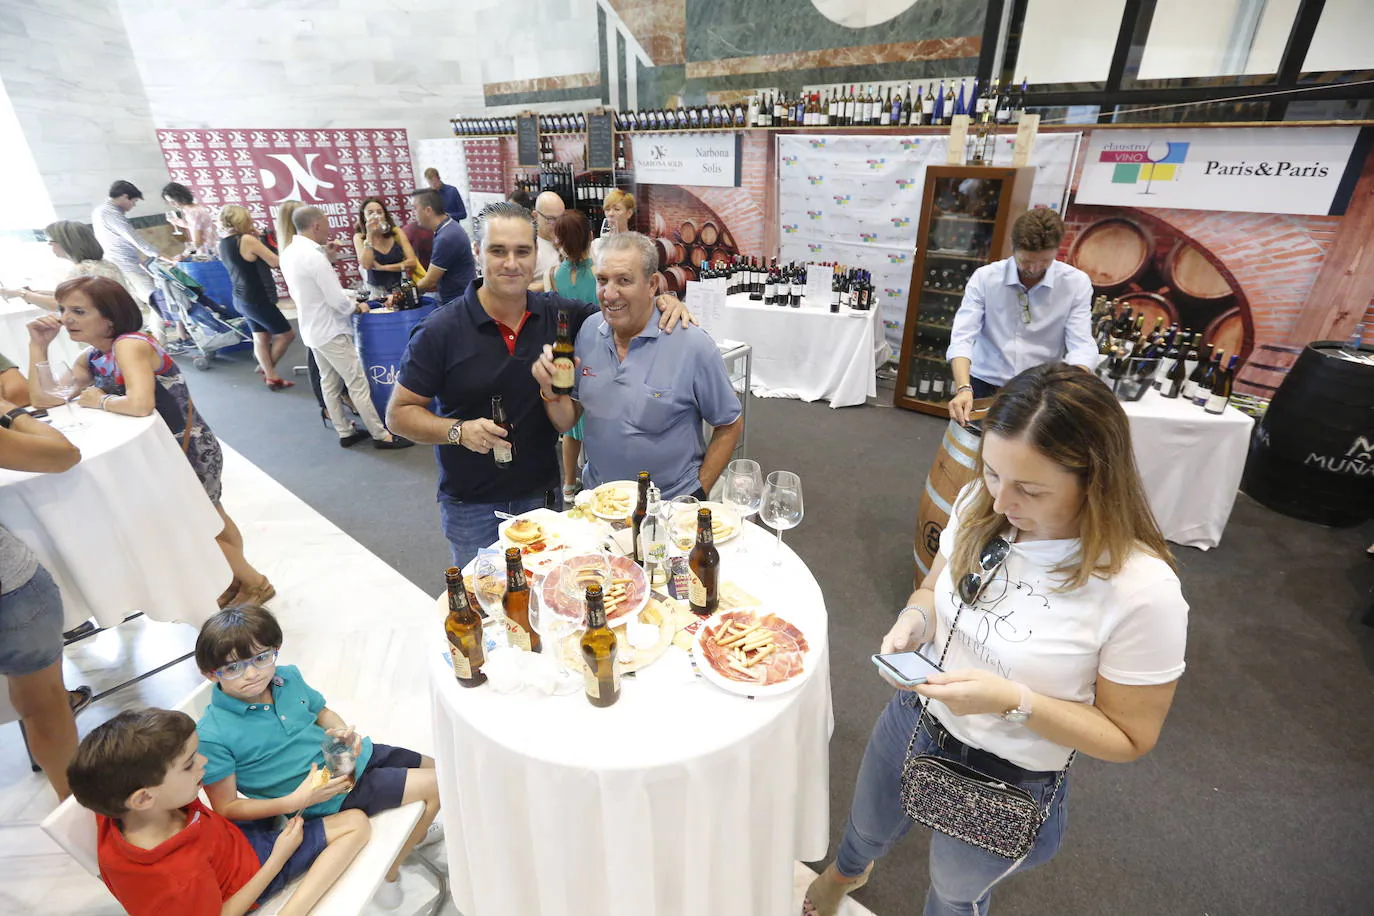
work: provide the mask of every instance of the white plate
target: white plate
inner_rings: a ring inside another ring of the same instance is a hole
[[[802,670],[785,681],[773,684],[763,685],[734,680],[717,672],[704,655],[702,643],[708,630],[721,626],[723,616],[741,611],[745,611],[758,616],[766,616],[768,612],[762,608],[738,608],[731,611],[718,613],[702,623],[695,636],[692,649],[693,661],[698,672],[709,682],[726,692],[749,697],[770,697],[789,693],[806,681],[814,665],[815,646],[808,639],[808,649],[804,652]]]
[[[705,508],[712,511],[713,524],[719,521],[729,524],[733,529],[727,536],[714,538],[714,543],[720,544],[727,543],[740,535],[743,523],[737,511],[721,502],[703,501],[696,505],[696,509]],[[689,513],[683,512],[673,519],[672,525],[673,535],[679,547],[683,547],[685,538],[685,549],[689,549],[695,542],[697,521],[695,511]]]
[[[634,511],[637,497],[637,483],[633,481],[622,481],[609,481],[592,490],[588,498],[587,507],[593,514],[600,518],[611,521],[624,520],[630,518]],[[628,505],[623,513],[605,512],[598,507],[597,498],[599,494],[616,492],[621,490],[628,495]]]
[[[648,602],[650,589],[644,570],[630,558],[608,555],[614,574],[631,580],[629,591],[630,597],[613,612],[608,613],[608,624],[613,627],[637,618]],[[568,568],[581,560],[589,560],[598,554],[587,554],[567,557],[565,562],[554,568],[544,579],[541,585],[541,598],[546,606],[551,606],[560,616],[578,621],[585,617],[585,609],[582,601],[572,602],[561,592],[561,577],[568,572]]]

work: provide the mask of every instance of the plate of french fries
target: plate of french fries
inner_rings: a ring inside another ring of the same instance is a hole
[[[635,481],[622,480],[604,483],[591,491],[587,504],[593,514],[602,519],[613,521],[629,518],[634,511],[637,499],[637,485]]]
[[[644,570],[630,558],[605,554],[587,554],[568,558],[545,577],[541,586],[541,599],[563,617],[580,621],[585,620],[586,611],[583,596],[588,585],[601,584],[603,591],[603,601],[609,625],[614,626],[639,614],[649,599],[649,586]]]
[[[787,620],[757,608],[741,608],[717,614],[700,626],[693,644],[693,656],[697,669],[706,680],[728,692],[752,697],[769,696],[788,692],[803,683],[810,666],[810,646],[801,631]]]
[[[702,508],[709,509],[712,515],[713,542],[719,544],[734,540],[742,531],[742,519],[735,510],[723,503],[711,501],[698,502],[690,511],[680,511],[672,519],[672,534],[679,548],[688,550],[695,544],[697,532],[697,510]]]

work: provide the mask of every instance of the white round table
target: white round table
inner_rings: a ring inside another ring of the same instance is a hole
[[[35,318],[45,314],[51,314],[47,310],[18,301],[0,299],[0,353],[9,358],[27,377],[29,336],[27,325]],[[85,347],[71,340],[64,328],[51,343],[49,349],[49,358],[61,360],[72,366]]]
[[[794,861],[823,858],[828,844],[828,743],[833,725],[828,663],[827,616],[820,588],[803,562],[785,546],[783,565],[772,567],[772,535],[755,525],[745,525],[750,555],[740,556],[739,540],[722,546],[722,580],[734,583],[803,630],[817,661],[804,684],[786,695],[756,700],[723,692],[693,673],[687,652],[672,646],[663,658],[623,682],[621,698],[612,708],[593,708],[580,691],[570,696],[501,695],[488,687],[465,689],[456,684],[438,623],[431,660],[436,757],[454,902],[461,913],[533,916],[693,916],[792,916]]]
[[[82,452],[82,462],[62,474],[45,474],[0,470],[0,523],[31,547],[57,582],[63,594],[65,629],[93,616],[103,626],[112,626],[139,610],[156,621],[182,621],[198,626],[217,611],[216,598],[231,582],[231,572],[214,539],[224,525],[172,434],[158,415],[134,418],[74,407],[85,428],[63,431]],[[59,430],[66,426],[65,406],[51,410]]]

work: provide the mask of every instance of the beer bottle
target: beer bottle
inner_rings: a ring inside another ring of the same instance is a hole
[[[511,547],[506,550],[507,580],[507,592],[503,599],[503,606],[508,642],[511,647],[534,652],[542,652],[541,638],[530,623],[529,613],[530,605],[530,593],[523,566],[520,548]]]
[[[487,682],[487,676],[481,669],[484,662],[483,637],[481,619],[469,602],[459,567],[448,567],[445,575],[448,593],[449,610],[445,626],[454,672],[459,684],[464,687],[475,687]]]
[[[587,627],[579,642],[585,665],[584,682],[587,699],[593,706],[606,707],[614,704],[620,697],[620,679],[616,664],[618,650],[616,637],[607,624],[601,584],[594,584],[587,587],[585,597],[587,612]]]
[[[498,440],[491,450],[497,467],[503,470],[509,469],[513,461],[513,445],[510,440],[509,436],[512,431],[512,425],[507,416],[501,396],[496,395],[492,397],[492,421],[507,432],[507,438]]]
[[[575,379],[574,345],[570,335],[568,313],[561,309],[558,314],[556,339],[553,348],[553,358],[554,368],[552,390],[556,395],[570,395],[573,391]]]
[[[650,474],[647,470],[639,472],[637,476],[638,492],[637,504],[632,516],[632,554],[635,562],[641,566],[645,565],[645,558],[641,550],[640,535],[647,513],[648,492],[650,484]]]
[[[717,610],[718,604],[720,554],[713,542],[713,531],[711,509],[701,507],[698,511],[696,543],[689,556],[689,601],[692,611],[699,616],[708,616]]]

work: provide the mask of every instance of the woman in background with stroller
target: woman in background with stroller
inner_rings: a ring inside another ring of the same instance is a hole
[[[230,205],[221,210],[221,222],[227,236],[219,242],[219,255],[232,280],[234,306],[251,327],[256,358],[268,388],[275,391],[293,387],[294,382],[281,378],[276,367],[296,337],[296,332],[277,306],[276,283],[269,269],[278,266],[278,254],[258,238],[256,227],[248,210],[242,206]]]
[[[147,416],[156,411],[177,440],[225,525],[216,540],[233,572],[234,580],[218,601],[221,607],[231,604],[263,604],[275,595],[275,589],[264,575],[247,562],[241,532],[221,506],[223,456],[219,442],[192,403],[190,394],[176,362],[147,334],[141,332],[142,316],[133,298],[123,286],[104,278],[87,277],[63,281],[55,290],[61,317],[46,314],[30,322],[30,396],[35,406],[54,407],[63,401],[42,391],[36,365],[47,361],[48,347],[63,326],[74,341],[88,345],[72,369],[81,392],[76,402],[80,406],[128,416]]]

